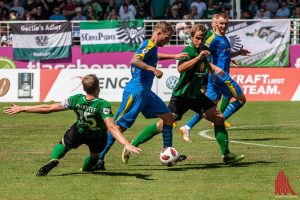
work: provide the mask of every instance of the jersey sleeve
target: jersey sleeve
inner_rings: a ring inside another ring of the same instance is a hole
[[[104,121],[104,119],[109,117],[113,118],[113,112],[112,114],[111,104],[108,102],[106,101],[102,103],[100,107],[100,110],[99,111],[102,118]]]
[[[149,40],[145,40],[135,53],[135,55],[140,56],[142,59],[143,60],[148,57],[152,55],[153,53],[154,52],[150,50],[153,49],[155,45],[154,44],[154,43]]]
[[[79,94],[71,96],[69,98],[64,100],[64,101],[61,102],[61,104],[65,109],[69,109],[73,110],[75,108],[76,104],[78,101],[81,96],[82,98],[82,94]]]
[[[183,63],[192,59],[191,52],[189,49],[188,45],[187,47],[182,50],[182,53],[186,53],[189,55],[187,57],[179,60],[178,65],[178,66]]]
[[[214,33],[212,34],[206,39],[205,46],[211,50],[214,50],[215,49],[216,37]]]

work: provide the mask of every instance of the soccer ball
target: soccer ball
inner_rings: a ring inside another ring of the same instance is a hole
[[[177,161],[176,163],[177,158],[178,160],[179,154],[175,148],[171,147],[166,147],[168,148],[165,148],[161,151],[160,156],[160,160],[163,165],[171,167],[172,166],[176,165]]]

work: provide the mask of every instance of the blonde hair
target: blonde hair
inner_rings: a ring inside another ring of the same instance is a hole
[[[84,76],[82,79],[82,83],[84,91],[88,94],[93,94],[98,88],[99,90],[99,80],[96,75],[92,74],[91,74]]]
[[[160,30],[165,33],[166,32],[173,33],[174,31],[173,27],[172,27],[171,23],[165,21],[161,21],[157,23],[156,24],[154,28],[154,31],[156,31]]]

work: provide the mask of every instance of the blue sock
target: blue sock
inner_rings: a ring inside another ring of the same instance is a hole
[[[229,104],[223,114],[225,119],[227,119],[233,114],[241,108],[244,104],[243,104],[239,101],[237,100]]]
[[[196,112],[191,119],[190,118],[190,122],[189,120],[186,125],[190,127],[191,128],[193,128],[202,118],[203,117],[198,114]]]
[[[163,138],[163,142],[164,148],[168,147],[172,147],[172,127],[173,129],[172,125],[167,125],[163,124],[163,134],[162,132]]]
[[[114,143],[115,142],[115,138],[108,132],[107,132],[108,134],[106,147],[104,149],[100,154],[99,156],[99,160],[104,160],[105,156],[110,149]]]

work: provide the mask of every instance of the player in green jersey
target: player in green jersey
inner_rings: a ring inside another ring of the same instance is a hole
[[[100,92],[99,80],[96,76],[91,74],[83,77],[82,82],[83,88],[87,95],[79,94],[70,97],[63,102],[46,105],[45,104],[30,106],[19,106],[14,104],[11,106],[4,108],[4,113],[11,115],[23,112],[30,113],[40,113],[44,114],[54,112],[63,111],[70,109],[76,113],[77,117],[77,121],[68,129],[63,137],[60,141],[54,148],[50,157],[50,161],[39,169],[36,175],[39,176],[44,176],[48,174],[48,172],[59,164],[59,159],[63,157],[70,149],[75,149],[85,143],[89,148],[91,154],[85,158],[83,166],[81,170],[85,172],[89,172],[93,171],[93,167],[97,164],[99,153],[105,148],[107,140],[107,131],[110,131],[114,138],[118,140],[122,144],[131,152],[139,154],[140,149],[133,146],[127,140],[121,133],[114,123],[113,116],[110,103],[105,100],[98,97]]]
[[[179,81],[173,90],[172,96],[168,107],[175,116],[175,120],[180,120],[184,113],[191,109],[208,120],[215,124],[214,129],[216,139],[220,147],[224,163],[229,164],[240,161],[244,158],[245,155],[237,156],[230,152],[229,149],[228,135],[224,123],[224,119],[223,115],[217,107],[215,103],[204,94],[201,91],[207,71],[214,77],[213,71],[220,76],[224,75],[224,71],[206,60],[206,56],[210,54],[208,50],[204,50],[204,46],[206,30],[203,24],[197,24],[192,27],[191,32],[192,44],[188,45],[183,51],[184,53],[188,53],[188,57],[179,61],[178,66],[178,71],[180,74]],[[143,143],[150,139],[155,135],[161,132],[162,122],[160,121],[147,127],[146,127],[143,132],[134,139],[132,143],[135,147]],[[124,148],[122,159],[124,163],[127,163],[131,153]]]

